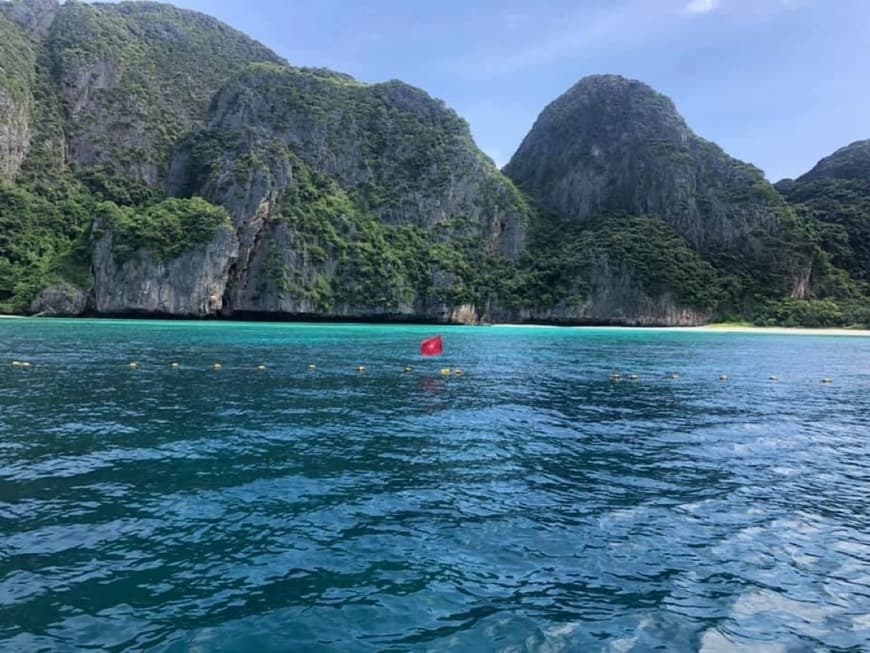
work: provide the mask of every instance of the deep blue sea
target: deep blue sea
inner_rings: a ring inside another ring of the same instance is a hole
[[[870,338],[611,329],[399,326],[25,319],[0,321],[0,651],[321,651],[392,651],[608,651],[801,652],[870,650]],[[444,356],[421,359],[418,344],[435,333],[444,336]]]

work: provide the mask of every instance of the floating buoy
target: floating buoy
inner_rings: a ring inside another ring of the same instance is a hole
[[[639,378],[640,377],[636,374],[631,374],[630,373],[629,378],[631,381],[637,381]]]
[[[361,365],[357,367],[357,369],[359,373],[365,373],[366,371],[366,367]]]
[[[451,374],[451,370],[448,366],[447,368],[443,368],[440,370],[440,374],[443,375],[449,375]]]
[[[728,376],[723,374],[719,376],[719,380],[722,381],[728,381]]]
[[[621,374],[617,373],[612,373],[610,377],[611,380],[614,381],[618,381],[622,379]]]
[[[463,370],[461,369],[455,369],[452,373],[456,376],[462,376],[463,374]]]
[[[31,363],[26,361],[21,363],[21,367],[25,368],[29,368],[31,367]]]
[[[314,364],[309,364],[307,369],[312,371],[316,369],[316,365]]]
[[[266,365],[262,364],[261,364],[257,366],[257,369],[261,371],[262,371],[267,369]]]
[[[179,367],[179,363],[177,362],[172,362],[171,365],[172,368],[177,368]]]
[[[680,378],[678,374],[674,373],[670,373],[668,376],[668,378],[672,380],[676,380]]]
[[[413,368],[407,366],[404,368],[404,372],[407,373],[412,372],[413,370]]]
[[[832,379],[828,377],[826,377],[821,380],[821,382],[824,384],[828,384],[832,383]]]
[[[12,367],[21,367],[22,365],[23,364],[19,361],[15,360],[11,362]]]
[[[771,375],[769,378],[770,381],[774,381],[775,382],[779,380],[778,376],[775,375]]]
[[[135,361],[133,361],[129,363],[129,367],[132,369],[136,369],[138,366],[137,362]]]
[[[215,362],[212,367],[214,368],[212,369],[218,370],[222,369],[222,367],[221,363],[217,362]]]

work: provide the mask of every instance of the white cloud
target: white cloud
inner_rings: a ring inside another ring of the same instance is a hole
[[[711,12],[718,8],[719,0],[691,0],[686,6],[684,11],[694,14],[702,14]]]

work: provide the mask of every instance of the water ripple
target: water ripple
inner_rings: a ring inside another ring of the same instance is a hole
[[[862,650],[870,641],[870,482],[870,342],[856,338],[808,338],[570,329],[444,329],[449,354],[441,361],[417,361],[416,348],[428,328],[16,320],[0,324],[0,356],[33,361],[29,371],[0,365],[0,648],[12,650],[299,651],[757,651]],[[462,367],[462,377],[440,375],[443,366]]]

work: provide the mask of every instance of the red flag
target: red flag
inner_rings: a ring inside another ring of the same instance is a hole
[[[434,356],[441,355],[443,352],[442,336],[435,336],[422,341],[420,350],[423,356]]]

